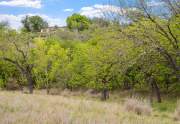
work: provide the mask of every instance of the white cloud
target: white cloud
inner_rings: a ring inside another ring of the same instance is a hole
[[[32,13],[28,14],[14,15],[3,14],[0,14],[0,22],[3,21],[8,21],[10,25],[13,29],[18,29],[22,27],[21,20],[27,15],[31,16],[38,15],[48,22],[49,24],[49,26],[53,26],[57,25],[60,26],[64,26],[66,25],[65,20],[58,18],[52,18],[46,15],[42,14],[37,14],[39,13],[35,14],[31,14]]]
[[[17,28],[21,27],[21,23],[22,15],[17,15],[19,16],[5,14],[0,14],[0,18],[1,16],[0,21],[0,22],[3,21],[8,21],[11,27],[15,29],[19,29]]]
[[[67,9],[62,10],[65,12],[73,12],[75,10],[71,8]]]
[[[160,6],[164,5],[164,2],[160,2],[153,0],[149,2],[147,2],[147,5],[150,7]]]
[[[110,5],[106,5],[96,4],[95,5],[81,8],[80,13],[82,15],[84,15],[91,18],[92,17],[100,17],[104,16],[105,13],[115,13],[120,15],[124,15],[122,14],[126,13],[126,10],[117,6]]]
[[[2,1],[1,0],[0,5],[7,6],[16,7],[14,6],[19,7],[26,7],[37,8],[41,8],[42,6],[41,0],[10,0],[6,1],[8,0],[4,1],[6,0]]]

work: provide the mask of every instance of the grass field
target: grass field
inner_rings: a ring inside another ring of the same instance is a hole
[[[154,107],[152,114],[148,116],[144,115],[137,115],[132,112],[125,111],[123,103],[119,102],[111,102],[113,101],[104,102],[94,99],[86,99],[82,97],[56,96],[35,94],[33,95],[23,94],[19,92],[12,92],[0,91],[0,124],[178,124],[179,122],[173,120],[173,112],[164,110],[165,111],[160,111],[155,107],[159,106]]]

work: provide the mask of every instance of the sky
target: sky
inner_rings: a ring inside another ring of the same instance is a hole
[[[114,11],[118,11],[120,9],[118,6],[114,5],[109,6],[109,0],[0,0],[0,22],[3,21],[8,21],[11,27],[15,29],[19,29],[22,26],[21,21],[26,15],[32,16],[34,15],[38,15],[40,16],[48,22],[50,26],[58,25],[59,26],[65,26],[66,24],[66,18],[74,13],[79,13],[86,16],[91,17],[98,17],[102,16],[102,12],[109,11],[109,9],[110,9]],[[158,6],[162,4],[162,3],[157,0],[149,0],[149,6]],[[132,6],[135,4],[134,0],[124,0],[127,2],[125,3],[120,3],[125,6],[127,4]],[[114,0],[111,0],[111,4],[112,2]]]

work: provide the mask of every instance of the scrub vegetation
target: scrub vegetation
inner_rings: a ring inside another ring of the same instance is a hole
[[[133,9],[128,7],[121,9],[117,12],[111,11],[107,13],[103,13],[104,16],[97,18],[90,18],[76,13],[68,17],[66,27],[49,27],[47,22],[38,16],[27,16],[22,20],[23,28],[18,31],[14,30],[9,27],[8,22],[0,22],[0,90],[0,122],[3,124],[60,124],[58,123],[67,124],[125,124],[172,124],[180,122],[180,107],[178,102],[180,89],[180,2],[177,0],[163,0],[164,7],[158,6],[165,11],[160,12],[155,9],[148,6],[146,1],[138,0],[137,7]],[[41,92],[46,91],[47,95],[44,93],[38,96],[37,91]],[[10,93],[6,91],[15,91]],[[121,22],[123,17],[124,23]]]

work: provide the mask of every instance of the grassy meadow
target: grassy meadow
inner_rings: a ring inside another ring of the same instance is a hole
[[[99,100],[95,98],[89,98],[82,95],[71,95],[73,94],[68,95],[67,92],[62,93],[62,95],[44,95],[41,91],[41,93],[37,92],[33,95],[25,94],[20,93],[22,92],[14,92],[0,91],[0,123],[3,124],[178,124],[179,122],[174,120],[174,112],[175,106],[171,103],[164,102],[163,104],[159,105],[157,104],[153,105],[152,111],[148,114],[138,114],[132,111],[126,111],[132,108],[126,108],[132,106],[125,105],[133,102],[133,100],[125,101],[125,99],[123,98],[115,101],[111,100],[104,102]]]

